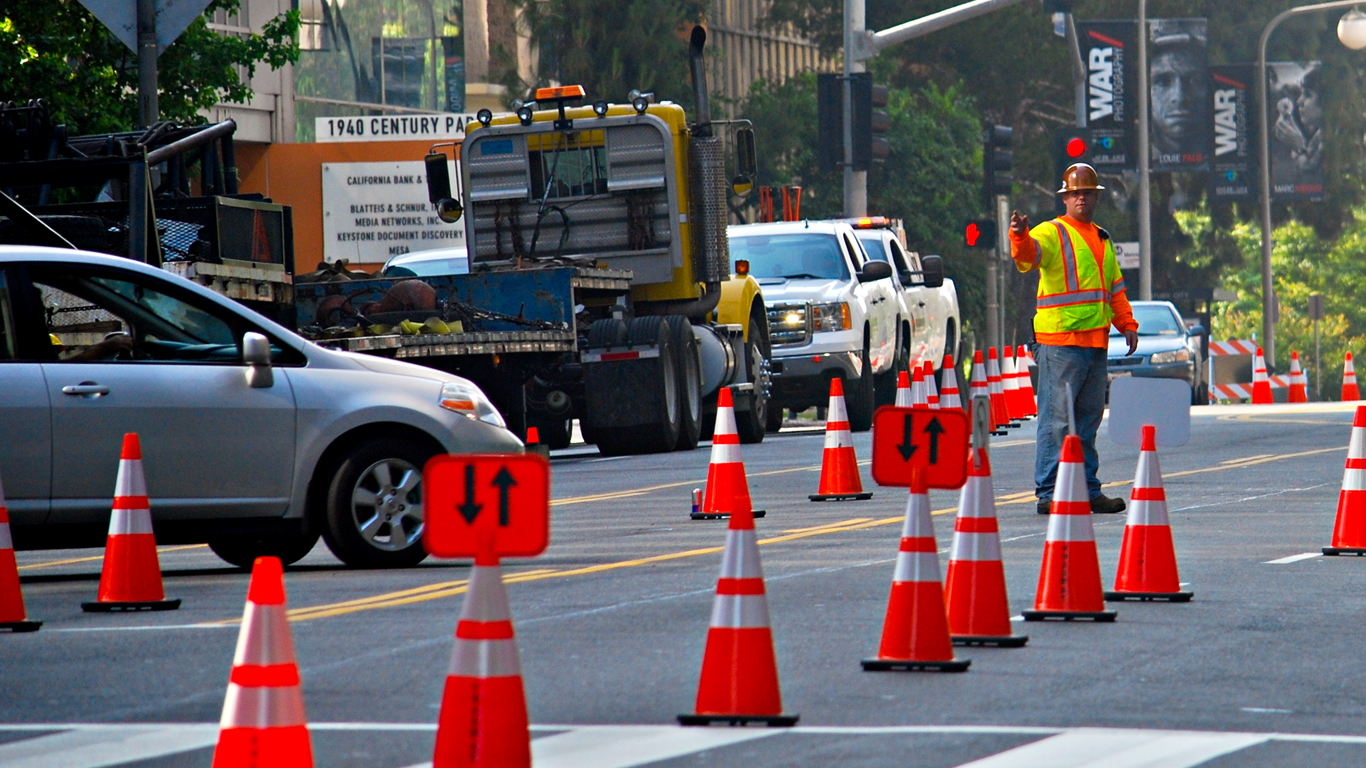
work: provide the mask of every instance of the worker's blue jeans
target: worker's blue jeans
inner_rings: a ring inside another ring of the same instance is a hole
[[[1039,367],[1038,408],[1035,471],[1036,495],[1039,500],[1052,500],[1062,444],[1068,428],[1067,384],[1071,385],[1074,402],[1075,429],[1082,443],[1089,498],[1094,498],[1102,492],[1098,476],[1098,457],[1095,443],[1098,429],[1103,416],[1107,386],[1107,349],[1033,344],[1034,356]]]

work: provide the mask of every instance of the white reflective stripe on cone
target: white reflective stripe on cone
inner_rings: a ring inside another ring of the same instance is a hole
[[[756,540],[756,532],[752,529],[733,530],[728,528],[720,575],[720,578],[755,578],[762,579],[763,575]]]
[[[1166,500],[1130,500],[1129,510],[1126,522],[1127,526],[1170,526]]]
[[[1054,513],[1049,515],[1049,523],[1046,541],[1051,542],[1094,542],[1094,536],[1091,514],[1062,514]]]
[[[13,543],[9,526],[7,523],[0,523],[0,551],[13,549]]]
[[[958,508],[958,517],[981,518],[995,518],[994,499],[994,492],[990,477],[970,476],[960,493],[960,502]]]
[[[720,407],[718,409],[713,434],[716,435],[734,435],[738,433],[733,407]]]
[[[471,570],[466,599],[459,619],[481,622],[500,621],[509,621],[511,617],[502,584],[501,565],[476,565]]]
[[[713,628],[739,629],[746,628],[766,628],[770,626],[769,614],[765,594],[751,595],[717,594],[715,597],[709,626]]]
[[[487,640],[475,640],[456,637],[448,672],[449,676],[482,678],[519,676],[521,674],[518,651],[515,640],[509,639]]]
[[[825,434],[824,445],[824,449],[845,448],[853,448],[852,434],[849,429],[837,429],[833,430],[827,429]]]
[[[117,474],[115,496],[129,496],[144,497],[148,495],[146,487],[142,459],[126,459],[120,461]]]
[[[710,463],[715,464],[742,463],[740,445],[737,443],[721,443],[713,442]]]
[[[894,404],[897,407],[912,407],[913,404],[911,391],[909,387],[898,387]]]
[[[1159,459],[1156,451],[1142,451],[1140,455],[1133,488],[1161,488],[1162,484]]]
[[[1366,459],[1366,427],[1353,427],[1350,439],[1349,448],[1348,459]]]
[[[893,583],[916,582],[933,582],[938,583],[941,579],[937,552],[898,552],[893,579]]]
[[[290,634],[286,608],[284,604],[261,605],[247,601],[233,662],[233,666],[248,665],[268,665],[291,664],[296,662]]]
[[[1089,498],[1084,475],[1084,467],[1081,463],[1061,462],[1058,468],[1057,478],[1053,500],[1058,501],[1089,502]]]
[[[928,493],[919,494],[912,492],[908,494],[908,498],[902,532],[902,538],[934,538]]]
[[[829,400],[827,412],[827,422],[848,422],[845,400],[842,395],[832,395]]]
[[[303,701],[299,686],[277,687],[247,687],[229,683],[220,724],[220,728],[266,728],[306,725]]]
[[[153,534],[152,521],[149,510],[116,509],[112,510],[110,526],[108,531],[109,535]]]
[[[1366,490],[1366,470],[1360,469],[1345,469],[1341,489],[1345,491],[1361,491]]]
[[[995,532],[986,533],[970,532],[955,532],[950,552],[950,561],[998,561],[1002,560],[999,534]]]

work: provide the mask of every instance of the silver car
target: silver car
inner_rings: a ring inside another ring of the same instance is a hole
[[[398,361],[325,349],[203,287],[130,259],[49,248],[0,246],[0,471],[18,549],[101,546],[105,539],[122,437],[129,432],[139,433],[158,543],[207,543],[219,556],[240,567],[267,553],[292,563],[308,553],[321,535],[340,560],[357,567],[414,565],[424,557],[421,470],[427,459],[441,452],[521,452],[523,447],[479,388],[461,377]]]

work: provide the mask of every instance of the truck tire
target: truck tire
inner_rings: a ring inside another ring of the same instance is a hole
[[[861,355],[861,366],[862,374],[856,382],[845,382],[846,406],[851,432],[865,432],[871,429],[875,406],[874,377],[871,369],[868,342],[865,340]]]
[[[276,557],[285,565],[293,564],[307,555],[315,546],[319,538],[318,532],[305,533],[301,532],[278,533],[257,537],[225,537],[213,539],[208,542],[210,549],[223,560],[239,568],[250,569],[257,557],[270,556]]]
[[[624,320],[616,317],[594,321],[589,329],[587,345],[590,349],[625,346],[628,342],[628,327]]]
[[[672,334],[663,317],[649,316],[634,319],[629,326],[629,345],[656,345],[660,352],[657,366],[641,366],[644,392],[651,393],[659,405],[651,423],[628,429],[594,429],[599,451],[608,456],[671,452],[678,444],[681,421],[681,412],[675,349]]]
[[[539,442],[551,449],[559,450],[570,446],[572,438],[572,419],[563,419],[528,416],[527,423],[528,427],[536,427],[539,435]]]
[[[700,351],[690,322],[683,316],[666,316],[665,321],[674,339],[677,364],[678,386],[681,417],[677,450],[690,451],[697,447],[700,437],[702,414]]]
[[[764,364],[768,359],[768,345],[762,335],[762,329],[757,319],[751,316],[749,323],[743,363],[746,367],[747,379],[754,383],[752,404],[748,411],[736,411],[737,430],[741,444],[755,444],[763,441],[767,426],[767,409],[768,403],[763,380],[766,368]]]
[[[333,470],[327,485],[322,535],[332,552],[348,566],[366,568],[389,568],[414,566],[427,556],[421,540],[424,524],[421,488],[422,468],[433,452],[411,441],[392,438],[376,438],[359,443],[346,452]]]
[[[783,423],[783,408],[777,407],[770,402],[767,407],[766,420],[766,431],[769,433],[776,433],[780,431]]]

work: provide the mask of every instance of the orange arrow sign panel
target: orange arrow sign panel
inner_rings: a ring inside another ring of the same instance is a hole
[[[470,454],[466,455],[437,455],[424,467],[423,488],[425,522],[424,545],[429,553],[441,557],[514,556],[525,557],[538,555],[546,549],[549,539],[549,508],[550,490],[548,461],[538,454]]]
[[[966,482],[970,431],[966,413],[957,409],[931,410],[900,407],[882,407],[874,415],[872,471],[875,481],[880,485],[910,487],[912,468],[924,468],[928,487],[950,489],[959,488]]]

